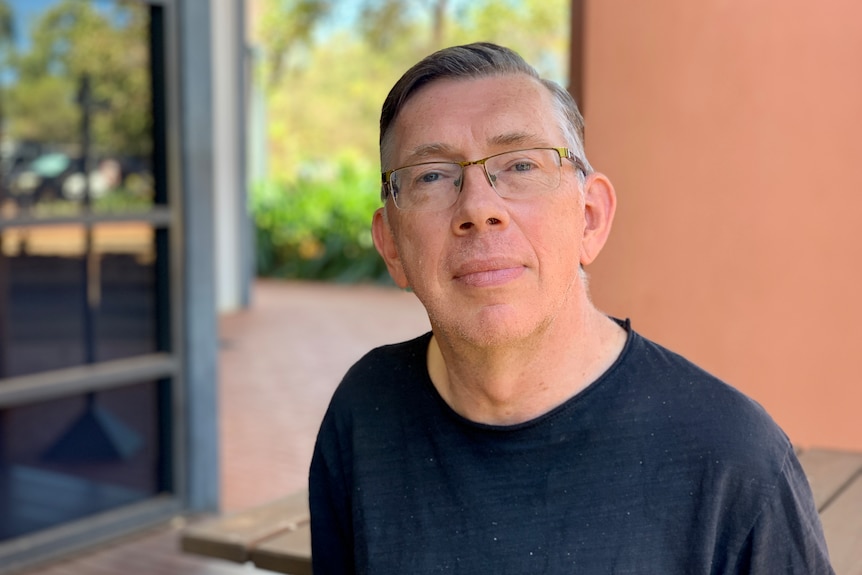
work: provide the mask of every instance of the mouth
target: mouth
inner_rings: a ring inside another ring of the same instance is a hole
[[[470,287],[494,287],[506,284],[520,277],[525,271],[525,266],[511,262],[500,262],[486,261],[484,262],[471,262],[459,267],[453,277],[455,281]]]

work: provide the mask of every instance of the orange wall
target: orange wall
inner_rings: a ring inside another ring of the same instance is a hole
[[[594,301],[609,314],[631,317],[636,330],[680,352],[761,402],[797,444],[862,449],[862,1],[748,0],[586,0],[584,101],[588,156],[596,169],[609,175],[617,190],[619,206],[611,241],[591,270]]]

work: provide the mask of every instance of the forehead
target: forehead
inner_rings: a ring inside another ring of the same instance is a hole
[[[417,149],[431,147],[451,149],[453,153],[476,153],[480,150],[492,153],[513,144],[559,146],[563,136],[556,117],[552,94],[538,80],[525,75],[505,75],[470,79],[441,79],[421,88],[406,102],[393,125],[394,147],[395,155],[401,158],[410,157]]]

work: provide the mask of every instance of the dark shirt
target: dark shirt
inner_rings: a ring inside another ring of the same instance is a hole
[[[427,374],[426,353],[430,335],[372,351],[351,368],[335,393],[320,430],[309,475],[314,574],[554,574],[831,574],[825,542],[807,481],[786,436],[758,404],[681,357],[629,330],[629,338],[619,358],[603,376],[566,402],[532,421],[507,427],[478,424],[459,416],[440,398]]]

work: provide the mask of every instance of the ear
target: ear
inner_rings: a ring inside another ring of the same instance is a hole
[[[588,265],[594,261],[607,241],[612,225],[616,207],[616,195],[612,184],[604,174],[598,173],[591,173],[584,185],[585,217],[585,224],[580,259],[581,265]]]
[[[405,289],[409,286],[394,239],[390,225],[384,212],[384,208],[380,208],[375,211],[372,222],[372,234],[375,247],[387,266],[388,271],[398,287]]]

